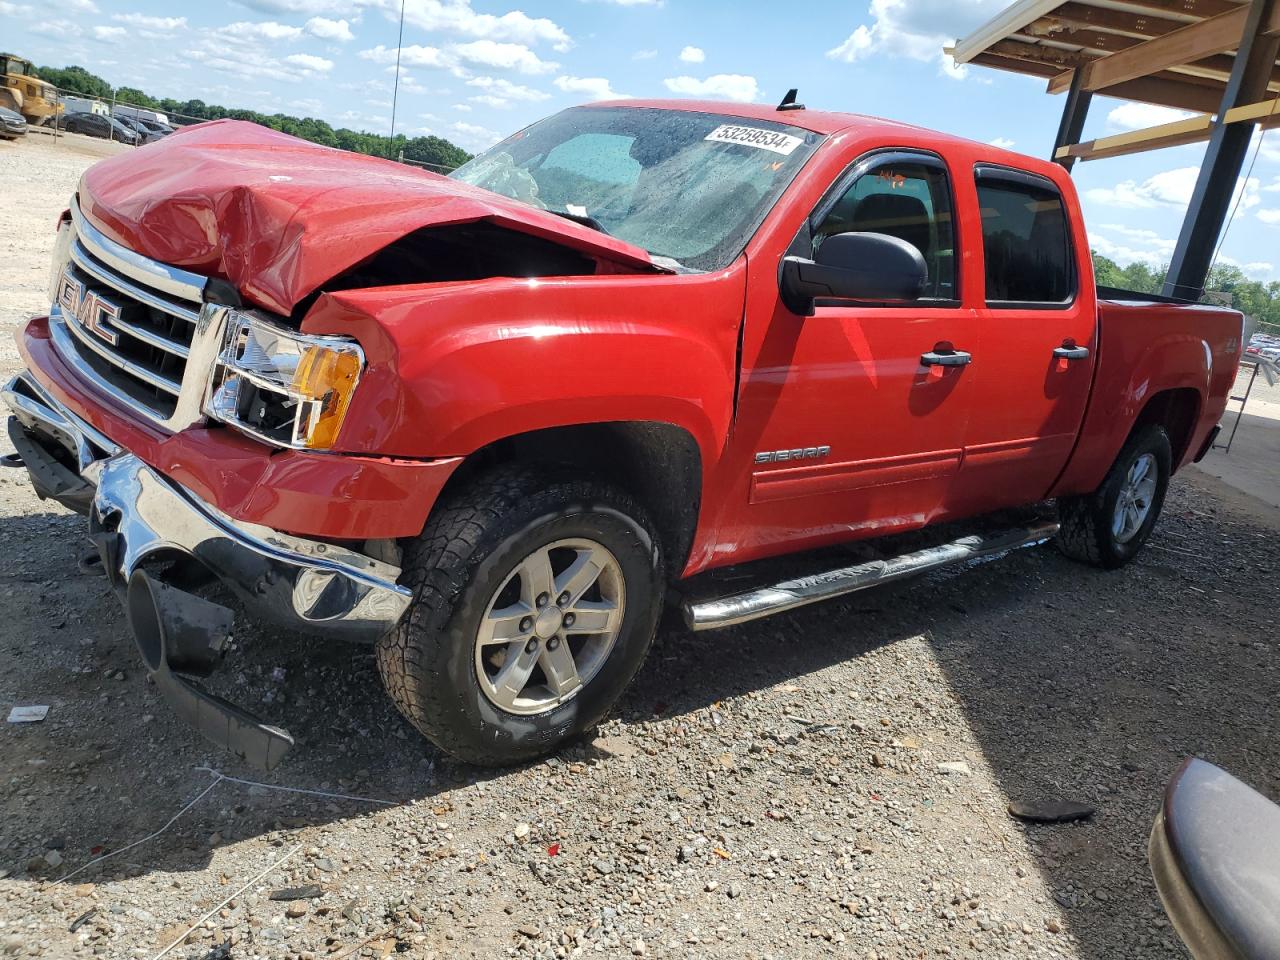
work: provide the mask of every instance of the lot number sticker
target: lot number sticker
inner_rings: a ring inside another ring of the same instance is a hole
[[[790,154],[803,142],[801,138],[766,129],[726,124],[716,128],[703,139],[707,141],[744,145],[766,150],[785,156]]]

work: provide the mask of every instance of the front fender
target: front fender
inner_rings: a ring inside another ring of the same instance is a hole
[[[697,440],[705,466],[718,461],[729,429],[736,369],[736,344],[742,316],[745,272],[741,263],[717,274],[678,276],[600,276],[541,279],[495,278],[480,281],[366,289],[322,295],[303,323],[304,331],[353,334],[363,345],[368,364],[337,442],[341,452],[404,457],[463,456],[499,439],[549,427],[616,421],[657,421],[683,427]]]

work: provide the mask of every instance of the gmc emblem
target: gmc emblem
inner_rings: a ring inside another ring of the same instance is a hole
[[[119,334],[108,325],[107,321],[120,319],[121,307],[89,289],[73,275],[71,265],[67,264],[61,275],[56,299],[58,304],[67,315],[75,317],[81,326],[112,346],[118,345]]]

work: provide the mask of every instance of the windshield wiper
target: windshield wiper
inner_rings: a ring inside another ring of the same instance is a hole
[[[547,212],[551,213],[558,216],[587,226],[607,236],[612,236],[600,221],[588,215],[572,213],[566,210],[557,210],[548,208]]]

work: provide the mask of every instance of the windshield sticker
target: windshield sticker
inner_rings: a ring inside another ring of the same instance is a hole
[[[716,128],[703,139],[707,141],[743,145],[766,150],[786,156],[791,154],[803,141],[801,138],[766,129],[726,124]]]

